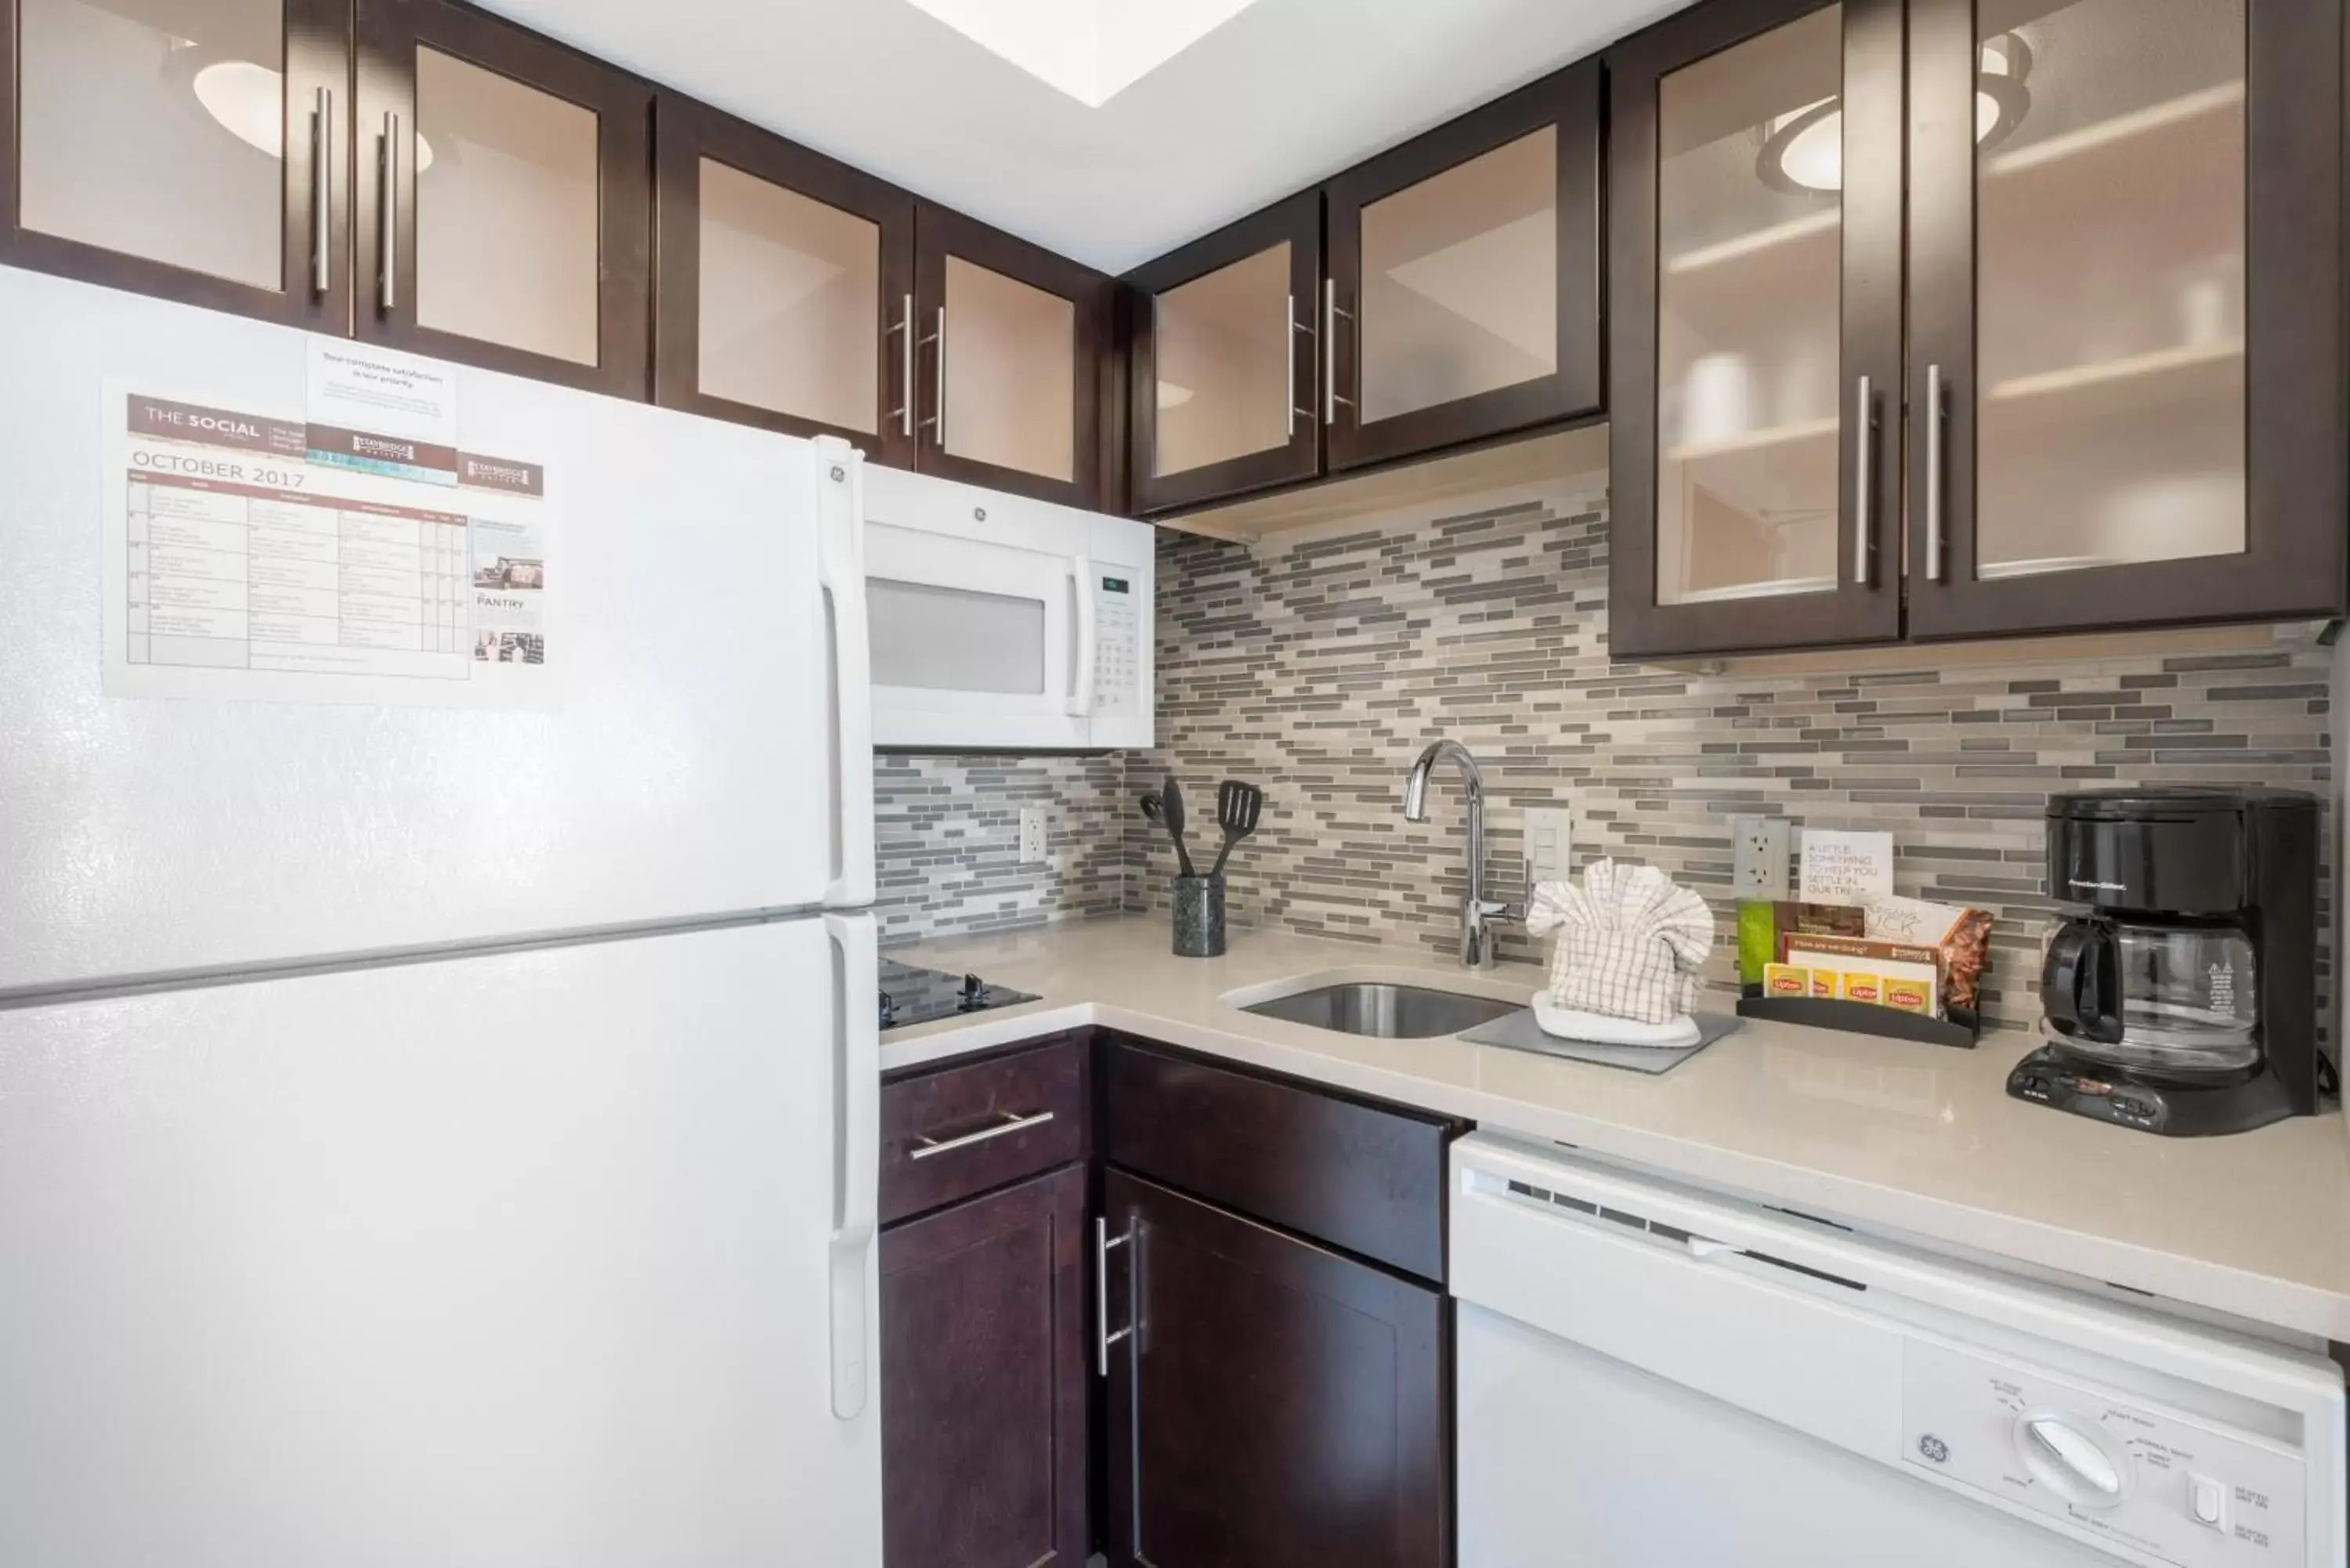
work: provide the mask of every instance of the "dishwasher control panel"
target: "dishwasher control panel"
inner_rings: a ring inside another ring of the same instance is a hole
[[[2299,1456],[2251,1436],[2140,1407],[2123,1398],[1951,1348],[1909,1339],[1903,1354],[1903,1459],[1907,1463],[2022,1509],[2066,1522],[2088,1539],[2188,1568],[2301,1568],[2304,1562],[2304,1473]]]

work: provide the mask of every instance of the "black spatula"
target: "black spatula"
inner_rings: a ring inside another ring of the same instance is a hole
[[[1222,783],[1218,794],[1217,823],[1223,835],[1223,844],[1209,874],[1211,877],[1220,875],[1234,845],[1256,831],[1264,800],[1260,787],[1233,779]]]

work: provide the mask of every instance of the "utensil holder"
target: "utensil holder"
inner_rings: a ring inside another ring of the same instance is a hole
[[[1219,875],[1211,877],[1178,877],[1173,879],[1172,922],[1172,951],[1175,956],[1200,958],[1219,957],[1226,952],[1225,880]]]

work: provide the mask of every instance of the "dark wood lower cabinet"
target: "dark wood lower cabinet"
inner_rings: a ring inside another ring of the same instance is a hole
[[[1121,1568],[1270,1568],[1324,1563],[1356,1568],[1439,1568],[1451,1560],[1449,1403],[1451,1314],[1441,1293],[1112,1168],[1105,1177],[1104,1203],[1111,1235],[1128,1238],[1107,1255],[1108,1318],[1113,1331],[1131,1324],[1133,1334],[1112,1346],[1103,1447],[1109,1480],[1108,1560]]]
[[[889,1568],[1076,1568],[1087,1557],[1086,1169],[1074,1165],[888,1230],[881,1238],[880,1318],[886,1562]]]

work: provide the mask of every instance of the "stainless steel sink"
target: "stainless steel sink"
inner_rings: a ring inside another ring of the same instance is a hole
[[[1420,1039],[1454,1034],[1516,1011],[1523,1003],[1396,982],[1357,982],[1326,985],[1248,1005],[1243,1012],[1351,1034],[1392,1039]]]

